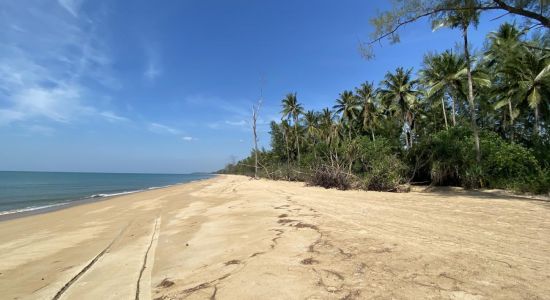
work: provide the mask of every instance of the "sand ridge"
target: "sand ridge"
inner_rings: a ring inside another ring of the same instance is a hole
[[[220,176],[208,180],[123,196],[100,202],[87,204],[49,213],[0,222],[0,289],[3,299],[388,299],[550,299],[550,203],[520,199],[512,196],[477,192],[442,192],[397,194],[372,192],[326,190],[297,183],[254,180],[239,176]]]

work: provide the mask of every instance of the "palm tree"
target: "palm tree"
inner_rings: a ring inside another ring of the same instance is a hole
[[[456,103],[458,99],[458,95],[462,92],[462,83],[466,78],[466,63],[464,59],[456,55],[451,51],[448,50],[438,55],[428,55],[424,57],[424,66],[421,73],[423,80],[429,88],[427,95],[429,99],[435,97],[441,100],[445,123],[447,126],[447,119],[444,98],[450,99],[451,105],[451,118],[453,126],[456,126]]]
[[[516,67],[522,64],[521,58],[527,49],[521,41],[521,37],[522,33],[513,25],[509,23],[503,23],[496,32],[490,33],[488,37],[490,44],[484,58],[488,67],[494,69],[494,80],[496,84],[493,89],[494,95],[497,101],[494,105],[494,109],[499,109],[505,106],[508,108],[508,117],[510,125],[510,138],[513,143],[514,139],[514,132],[513,128],[515,118],[520,114],[517,108],[519,97],[517,92],[519,88],[517,78]],[[505,128],[506,119],[502,123]]]
[[[476,110],[474,98],[474,94],[472,72],[472,64],[468,42],[468,30],[470,26],[478,27],[477,26],[479,22],[478,0],[444,0],[441,5],[444,7],[462,7],[463,9],[457,10],[443,11],[439,14],[436,14],[432,24],[434,28],[445,26],[452,28],[459,28],[462,33],[464,49],[464,56],[466,63],[466,70],[468,91],[467,96],[472,128],[474,135],[476,155],[476,159],[479,163],[481,160],[481,154],[479,136],[479,130],[477,124]]]
[[[334,115],[332,111],[328,108],[325,108],[321,111],[319,119],[320,127],[324,141],[328,144],[330,144],[331,131],[334,123]]]
[[[317,158],[316,149],[316,142],[319,131],[319,121],[318,114],[313,111],[314,110],[308,110],[304,115],[304,124],[306,137],[312,145],[313,147],[313,153],[315,158]]]
[[[340,94],[340,97],[336,101],[336,105],[333,106],[337,113],[341,113],[341,119],[343,124],[347,126],[348,130],[349,139],[351,140],[351,135],[353,126],[353,122],[357,119],[359,115],[361,110],[361,106],[357,98],[351,91],[345,91]]]
[[[394,74],[390,72],[386,73],[385,78],[382,82],[382,87],[378,92],[382,101],[390,113],[394,115],[400,115],[401,121],[405,128],[405,138],[407,149],[412,145],[412,131],[414,127],[414,115],[413,111],[415,108],[419,92],[415,88],[417,82],[411,78],[412,69],[405,70],[400,67],[396,69]]]
[[[362,104],[361,114],[362,124],[363,130],[368,131],[370,130],[372,136],[372,140],[375,141],[375,134],[374,130],[377,119],[377,109],[375,101],[375,91],[373,83],[364,82],[359,88],[356,88],[356,92],[357,96]]]
[[[298,163],[300,163],[300,147],[298,129],[299,116],[303,113],[303,108],[301,104],[297,100],[296,93],[288,93],[282,101],[282,105],[283,111],[282,109],[283,118],[293,119],[294,132],[295,136],[295,145],[297,149],[297,153]]]
[[[539,121],[541,104],[545,101],[548,102],[550,95],[550,53],[536,50],[528,50],[521,60],[522,64],[518,66],[519,78],[519,92],[522,100],[527,101],[529,107],[533,110],[535,119],[535,133],[540,134],[540,125]]]

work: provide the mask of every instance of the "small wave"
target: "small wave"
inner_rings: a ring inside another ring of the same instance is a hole
[[[86,198],[100,198],[109,197],[118,196],[140,192],[145,190],[135,190],[133,191],[128,191],[113,193],[105,193],[95,194],[88,197]]]
[[[27,207],[19,209],[15,209],[6,211],[0,211],[0,216],[6,215],[19,213],[32,211],[45,209],[55,207],[65,205],[69,203],[67,202],[63,202],[65,203],[59,203],[47,205],[39,206],[35,206]]]

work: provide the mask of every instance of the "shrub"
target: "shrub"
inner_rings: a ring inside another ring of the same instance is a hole
[[[362,168],[364,188],[368,190],[385,191],[398,191],[400,185],[406,181],[405,176],[407,167],[392,150],[390,143],[384,139],[379,139],[373,142],[368,138],[362,138],[359,145],[361,154],[360,159]]]
[[[475,186],[480,172],[474,168],[475,163],[474,144],[471,133],[467,128],[459,127],[453,127],[448,130],[440,131],[433,135],[432,139],[426,142],[423,146],[429,151],[430,176],[433,183],[440,185],[449,185],[465,184],[471,186]]]
[[[316,186],[320,186],[326,188],[336,188],[342,190],[350,189],[351,185],[350,175],[345,173],[339,169],[324,165],[321,165],[313,170],[313,172],[307,181],[309,185]]]
[[[481,141],[482,156],[483,158],[481,164],[483,171],[483,175],[484,185],[496,188],[506,188],[511,189],[517,186],[522,186],[533,180],[541,175],[541,169],[537,160],[530,149],[525,148],[519,144],[509,143],[505,141],[496,134],[491,132],[487,132],[483,134]]]

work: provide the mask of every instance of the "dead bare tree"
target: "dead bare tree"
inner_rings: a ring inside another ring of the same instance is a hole
[[[259,163],[258,158],[258,144],[257,125],[257,121],[259,113],[262,104],[263,98],[263,94],[261,89],[260,93],[260,97],[257,103],[253,105],[252,110],[252,126],[253,132],[255,161],[254,170],[255,168],[254,174],[254,178],[258,180],[258,167]]]

